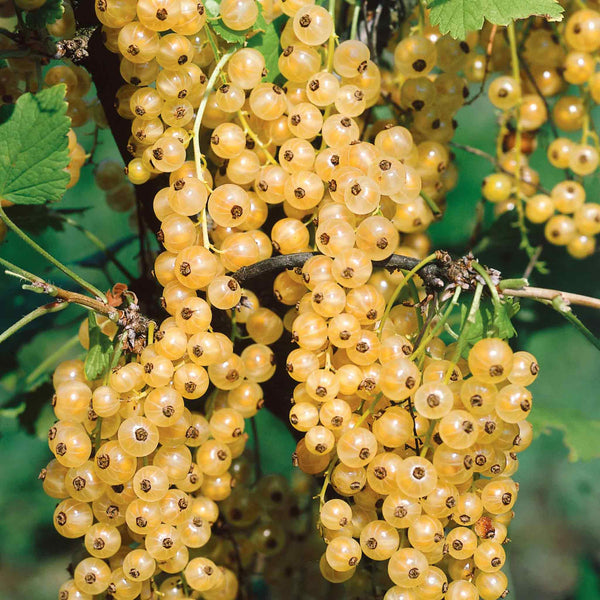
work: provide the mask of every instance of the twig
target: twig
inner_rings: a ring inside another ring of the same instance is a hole
[[[486,49],[485,59],[485,70],[483,78],[481,82],[480,88],[473,98],[469,99],[464,105],[470,105],[481,96],[485,88],[485,86],[489,72],[489,66],[493,49],[493,45],[497,31],[497,26],[495,23],[490,31],[490,35]]]
[[[92,145],[90,149],[89,155],[84,165],[94,164],[94,157],[98,144],[99,138],[99,134],[100,126],[96,125],[93,132],[93,138]]]
[[[61,301],[56,301],[37,308],[32,311],[20,319],[0,334],[0,343],[4,342],[8,338],[39,317],[56,312],[57,312],[66,308],[67,304]]]
[[[305,262],[313,256],[318,255],[318,252],[303,252],[298,253],[275,256],[246,267],[243,267],[230,275],[244,288],[250,280],[272,273],[278,273],[282,271],[303,266]],[[443,287],[445,278],[445,268],[436,261],[426,265],[419,269],[419,275],[427,287],[438,289]],[[373,261],[373,267],[378,268],[385,268],[389,270],[404,270],[411,271],[420,263],[419,259],[401,255],[393,255],[384,261]]]
[[[516,174],[509,171],[502,167],[494,156],[478,148],[472,146],[450,141],[449,145],[453,147],[483,158],[491,163],[499,171],[514,177],[515,181],[517,181],[531,185],[531,183],[522,178],[519,174],[518,178]],[[550,191],[538,183],[534,187],[543,194],[550,195]]]
[[[27,244],[66,275],[81,286],[81,287],[106,302],[106,297],[104,293],[91,284],[86,281],[54,257],[35,242],[16,225],[6,214],[3,208],[0,205],[0,219]]]
[[[600,299],[578,294],[551,289],[526,286],[521,289],[505,289],[501,291],[502,295],[516,297],[528,298],[538,300],[554,301],[556,298],[560,298],[569,305],[569,304],[588,307],[600,310]]]
[[[68,304],[77,304],[83,306],[108,317],[112,320],[117,321],[119,316],[119,311],[104,301],[58,287],[48,283],[37,276],[29,273],[0,257],[0,264],[8,268],[6,273],[16,275],[29,282],[24,288],[34,292],[46,294]]]
[[[543,250],[543,245],[540,244],[536,249],[534,253],[530,258],[530,260],[523,274],[523,279],[528,279],[533,271]]]

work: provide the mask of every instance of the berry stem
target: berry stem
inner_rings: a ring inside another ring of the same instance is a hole
[[[489,290],[495,305],[498,305],[502,303],[500,298],[496,287],[492,281],[486,269],[476,261],[473,261],[472,264],[473,269],[482,277]]]
[[[203,155],[200,148],[200,128],[203,116],[210,94],[223,67],[234,52],[232,49],[219,59],[210,77],[205,91],[197,112],[193,127],[193,135],[192,139],[197,177],[209,187],[203,176],[202,165],[202,161]]]
[[[358,23],[361,10],[361,2],[357,1],[354,5],[352,16],[351,28],[350,33],[350,39],[354,40],[357,37]]]
[[[37,276],[0,257],[0,265],[6,267],[5,273],[8,275],[21,278],[26,280],[32,283],[38,282],[42,282],[43,280]]]
[[[436,218],[440,218],[442,216],[442,212],[436,203],[431,197],[431,196],[422,190],[420,193],[421,196],[428,206]]]
[[[376,396],[365,411],[364,411],[359,419],[354,426],[355,429],[361,426],[368,416],[372,415],[375,407],[383,395],[380,391]]]
[[[335,48],[335,44],[337,37],[335,29],[335,26],[330,36],[328,41],[327,52],[327,62],[326,69],[328,72],[332,72],[333,66],[333,57]],[[335,15],[336,4],[335,0],[329,0],[328,10],[335,24],[336,13]]]
[[[483,77],[479,89],[475,95],[467,101],[465,102],[465,106],[469,105],[476,101],[483,93],[485,89],[485,85],[490,71],[489,67],[495,38],[497,31],[498,26],[494,24],[491,29],[488,41],[486,48],[485,59],[485,69]]]
[[[83,288],[104,302],[107,300],[105,294],[79,276],[66,266],[55,258],[41,247],[19,228],[6,214],[3,208],[0,205],[0,219],[26,243],[47,260]]]
[[[238,109],[237,115],[244,131],[261,149],[263,151],[268,162],[274,165],[280,165],[277,161],[269,151],[266,146],[259,137],[254,131],[251,127],[247,120],[243,111]]]
[[[331,460],[325,472],[325,478],[319,494],[318,496],[319,500],[320,508],[322,508],[325,503],[325,497],[327,489],[331,480],[331,474],[335,465],[337,461],[337,454],[335,454]],[[354,426],[357,427],[358,425]]]
[[[48,314],[60,311],[67,307],[68,304],[59,300],[39,307],[35,309],[20,319],[0,334],[0,343],[1,343],[30,323],[40,317]]]
[[[437,259],[437,253],[432,253],[420,262],[406,274],[403,280],[399,283],[387,304],[385,311],[377,329],[380,338],[385,322],[387,319],[391,310],[403,289],[407,284],[423,267]]]
[[[220,73],[223,67],[234,52],[235,51],[231,50],[223,55],[217,63],[210,77],[203,97],[200,103],[193,127],[193,133],[192,140],[197,177],[203,182],[210,191],[212,191],[210,187],[204,178],[202,167],[202,163],[203,155],[200,148],[200,128],[204,111],[205,111],[209,96]],[[211,246],[208,234],[208,230],[206,208],[202,209],[201,222],[204,247],[210,250]]]
[[[428,335],[424,336],[418,347],[411,356],[411,360],[415,360],[424,353],[426,347],[430,340],[437,335],[445,326],[454,308],[458,304],[458,299],[463,289],[457,286],[452,297],[448,303],[445,311],[442,316]]]

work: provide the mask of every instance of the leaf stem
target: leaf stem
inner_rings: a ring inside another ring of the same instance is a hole
[[[106,297],[104,293],[91,284],[86,281],[46,251],[21,230],[6,214],[3,208],[0,205],[0,219],[27,244],[57,268],[86,290],[106,303]]]

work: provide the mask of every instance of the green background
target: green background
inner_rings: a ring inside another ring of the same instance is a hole
[[[55,500],[45,497],[37,475],[51,457],[45,441],[47,426],[53,421],[48,398],[39,415],[25,413],[33,432],[27,433],[11,413],[16,385],[46,357],[72,338],[85,313],[74,308],[33,324],[0,347],[0,408],[0,489],[0,598],[15,600],[45,600],[55,598],[58,586],[68,577],[65,568],[80,542],[64,540],[55,532],[51,524]],[[508,548],[511,598],[523,600],[531,598],[589,600],[600,599],[600,461],[570,462],[560,431],[540,436],[521,457],[517,478],[521,485]],[[587,420],[600,419],[598,354],[594,347],[550,310],[525,302],[515,322],[520,333],[512,346],[534,352],[543,370],[534,386],[533,419],[540,411],[559,416],[565,408],[577,414],[577,428],[568,431],[588,455],[600,455],[600,443]],[[489,162],[456,149],[460,185],[449,195],[447,213],[443,221],[430,229],[435,247],[463,251],[472,230],[482,177],[492,171]],[[109,244],[134,235],[126,215],[114,213],[106,207],[103,194],[93,185],[93,166],[84,167],[80,183],[60,201],[59,208],[87,208],[75,218]],[[111,266],[105,271],[80,265],[98,258],[96,250],[76,229],[62,231],[46,230],[35,238],[60,259],[78,269],[88,280],[105,289],[123,277]],[[542,258],[548,260],[550,275],[532,275],[533,284],[600,296],[598,254],[580,263],[568,258],[563,251],[544,250]],[[459,113],[456,141],[494,152],[495,115],[484,98]],[[528,260],[518,248],[516,233],[504,220],[492,228],[492,243],[482,260],[502,270],[505,276],[520,276]],[[269,430],[261,444],[264,471],[288,472],[293,443],[285,427],[263,411],[258,418],[259,432]],[[15,279],[3,278],[0,326],[5,328],[40,302],[39,296],[22,292]],[[0,249],[2,256],[59,284],[69,284],[11,234]],[[531,159],[547,188],[560,179],[560,173],[547,165],[542,150]],[[102,132],[94,161],[118,156],[110,136]],[[118,257],[130,268],[136,270],[136,240],[119,251]],[[592,311],[581,310],[579,314],[595,333],[600,333],[600,320]],[[79,129],[78,138],[88,150],[92,144],[91,127]],[[587,186],[589,196],[598,192],[594,177]],[[545,132],[541,132],[540,146],[549,140]],[[488,213],[485,221],[489,226],[494,218]],[[77,347],[65,356],[77,356]]]

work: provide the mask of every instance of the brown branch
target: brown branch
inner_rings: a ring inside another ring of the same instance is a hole
[[[79,305],[90,309],[99,314],[105,315],[110,319],[116,321],[119,317],[119,311],[109,304],[95,298],[76,292],[57,287],[44,282],[33,282],[30,287],[39,288],[42,292],[67,303]]]
[[[538,300],[546,300],[551,301],[558,297],[562,298],[567,304],[584,306],[600,310],[600,299],[583,295],[551,289],[526,286],[521,289],[505,289],[500,291],[501,294],[507,296],[527,298]]]

